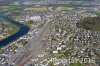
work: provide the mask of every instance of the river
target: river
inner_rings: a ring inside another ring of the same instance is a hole
[[[13,35],[10,36],[6,38],[1,41],[0,42],[0,46],[4,46],[14,41],[20,37],[23,36],[28,33],[29,29],[29,28],[25,26],[22,24],[21,24],[18,22],[6,17],[1,14],[0,13],[0,18],[4,19],[4,20],[13,24],[17,26],[18,28],[19,26],[19,31]]]

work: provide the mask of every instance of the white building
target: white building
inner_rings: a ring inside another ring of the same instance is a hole
[[[33,16],[29,18],[31,19],[29,20],[37,21],[41,21],[41,17],[39,16]]]

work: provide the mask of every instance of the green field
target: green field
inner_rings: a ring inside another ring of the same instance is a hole
[[[100,12],[96,11],[95,13],[96,15],[100,15]]]
[[[19,30],[19,28],[15,25],[11,23],[4,21],[6,20],[0,19],[0,22],[3,22],[1,23],[0,24],[0,28],[1,27],[5,28],[7,30],[4,30],[0,31],[2,33],[7,33],[11,35],[12,35],[18,32]]]
[[[9,5],[7,6],[0,6],[0,11],[2,12],[3,11],[12,10],[20,8],[23,8],[19,5]]]

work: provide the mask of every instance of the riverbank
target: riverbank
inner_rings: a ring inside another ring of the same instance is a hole
[[[19,31],[13,35],[10,36],[6,38],[1,41],[0,42],[0,46],[4,46],[12,42],[22,36],[26,34],[29,30],[29,28],[25,26],[24,25],[17,22],[4,16],[0,14],[0,18],[4,19],[6,21],[11,23],[15,25],[19,28]]]

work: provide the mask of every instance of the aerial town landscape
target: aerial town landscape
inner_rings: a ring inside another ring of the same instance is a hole
[[[0,66],[100,66],[100,0],[0,0]]]

